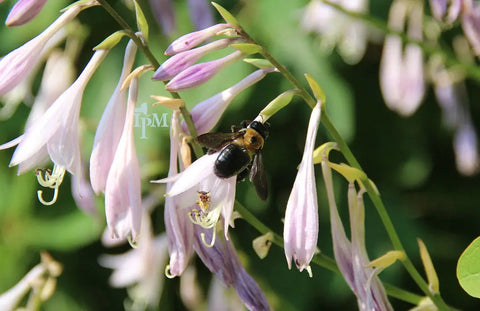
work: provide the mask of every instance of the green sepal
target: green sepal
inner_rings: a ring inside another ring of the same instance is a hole
[[[224,8],[220,5],[214,2],[211,2],[211,3],[219,13],[225,21],[233,27],[237,29],[240,29],[240,26],[238,22],[234,16]]]
[[[142,34],[146,42],[147,41],[148,42],[149,33],[149,29],[147,21],[143,12],[140,6],[137,1],[138,0],[134,0],[136,16],[137,27],[138,29]]]
[[[457,264],[457,278],[463,290],[473,297],[480,298],[480,237],[477,237],[464,251],[460,257]]]
[[[93,50],[109,50],[116,46],[120,41],[123,37],[127,35],[127,31],[121,30],[116,32],[115,32],[102,41],[102,42],[93,48]]]
[[[350,182],[352,182],[356,181],[360,182],[367,179],[366,174],[362,171],[353,167],[350,166],[344,163],[338,164],[330,162],[328,162],[328,165],[333,169],[342,175],[346,179]]]
[[[252,65],[260,69],[264,69],[274,67],[271,63],[271,62],[265,59],[257,58],[244,58],[243,61]]]
[[[99,6],[101,4],[91,1],[93,0],[80,0],[71,4],[60,10],[62,13],[74,6],[84,6],[82,9],[82,10],[89,7],[95,6]]]
[[[339,151],[340,150],[336,142],[326,142],[320,146],[315,149],[313,153],[313,162],[314,164],[318,164],[322,162],[323,154],[325,154],[327,159],[328,159],[329,153],[331,150],[335,150]]]
[[[234,43],[230,45],[230,46],[248,55],[250,54],[254,54],[259,53],[262,51],[262,47],[258,45],[250,43]]]
[[[326,97],[326,96],[323,90],[317,82],[311,75],[307,74],[305,74],[305,77],[317,101],[320,101],[322,106],[325,105]]]

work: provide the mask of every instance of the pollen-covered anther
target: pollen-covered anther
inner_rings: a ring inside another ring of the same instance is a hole
[[[40,202],[44,205],[51,205],[55,203],[58,197],[58,189],[63,181],[65,173],[65,168],[54,164],[53,172],[49,169],[37,169],[35,173],[37,177],[38,183],[43,187],[54,189],[53,198],[49,201],[45,201],[43,198],[43,191],[38,189],[37,195]]]

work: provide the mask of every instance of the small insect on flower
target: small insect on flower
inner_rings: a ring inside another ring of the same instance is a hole
[[[199,209],[194,208],[188,214],[193,223],[198,224],[202,223],[203,224],[207,224],[207,226],[214,226],[216,221],[211,217],[209,212],[210,210],[210,205],[211,201],[210,192],[206,191],[196,191],[199,198],[196,203]]]
[[[269,123],[262,123],[258,121],[249,122],[243,121],[242,128],[238,129],[236,126],[232,126],[232,133],[208,133],[198,136],[196,139],[198,143],[210,149],[209,154],[220,151],[214,166],[214,171],[215,175],[221,178],[227,178],[238,175],[237,181],[242,181],[249,173],[249,179],[254,185],[258,195],[262,200],[266,200],[268,193],[267,182],[263,164],[261,151],[265,140],[268,136],[270,127]]]

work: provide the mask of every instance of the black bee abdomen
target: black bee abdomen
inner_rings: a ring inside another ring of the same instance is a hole
[[[242,171],[248,166],[251,161],[251,158],[246,149],[242,147],[235,144],[229,144],[222,149],[215,162],[214,172],[218,177],[223,178],[228,178],[238,174]]]

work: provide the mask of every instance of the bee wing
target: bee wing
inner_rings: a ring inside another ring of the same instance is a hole
[[[254,184],[256,191],[261,200],[266,200],[268,193],[268,186],[265,172],[263,164],[262,153],[258,152],[254,157],[252,166],[250,170],[250,174],[249,179]]]
[[[201,145],[210,149],[217,151],[221,149],[229,143],[242,135],[242,133],[236,132],[231,133],[207,133],[200,135],[196,137],[196,141]]]

